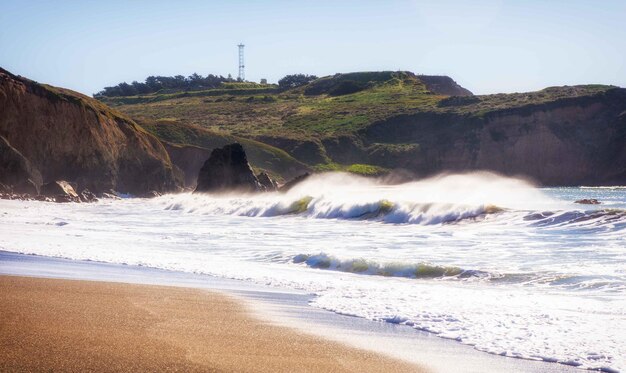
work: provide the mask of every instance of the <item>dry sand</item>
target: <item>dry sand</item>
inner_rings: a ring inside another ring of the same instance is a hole
[[[349,347],[264,322],[251,316],[241,303],[223,294],[195,289],[115,283],[0,276],[0,370],[13,372],[32,371],[156,372],[174,371],[183,372],[195,371],[282,372],[306,371],[333,372],[415,372],[424,369],[382,355]]]

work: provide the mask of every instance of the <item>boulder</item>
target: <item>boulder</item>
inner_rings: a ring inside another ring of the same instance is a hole
[[[289,181],[283,185],[279,188],[278,189],[279,192],[287,192],[298,184],[302,182],[308,178],[312,174],[306,173],[301,175],[300,175]]]
[[[583,204],[594,205],[601,204],[601,202],[596,199],[582,199],[580,200],[576,200],[575,203],[579,204]]]
[[[256,176],[259,182],[263,187],[265,191],[276,191],[277,189],[277,184],[267,173],[263,172]]]
[[[42,185],[41,190],[41,195],[48,197],[53,197],[56,202],[80,202],[80,198],[72,186],[67,181],[60,180],[51,182]]]
[[[263,190],[262,186],[257,179],[252,170],[248,162],[246,154],[241,144],[237,143],[233,143],[213,150],[210,156],[205,162],[199,172],[195,193],[200,192],[218,192],[229,191],[254,192]]]

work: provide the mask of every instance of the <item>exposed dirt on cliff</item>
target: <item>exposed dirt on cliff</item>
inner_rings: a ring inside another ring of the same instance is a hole
[[[41,173],[44,183],[60,179],[75,182],[80,189],[87,188],[94,191],[116,190],[120,192],[137,194],[152,190],[167,191],[176,189],[181,182],[176,178],[174,168],[165,149],[158,139],[144,130],[133,121],[96,100],[72,91],[40,84],[0,69],[0,134],[16,149]]]

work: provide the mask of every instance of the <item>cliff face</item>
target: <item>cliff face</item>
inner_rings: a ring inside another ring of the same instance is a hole
[[[80,189],[87,188],[94,191],[116,190],[120,192],[138,194],[151,190],[166,191],[175,189],[180,182],[176,178],[173,166],[165,149],[160,142],[130,119],[91,98],[68,90],[42,85],[24,78],[15,76],[0,68],[0,134],[40,172],[44,183],[60,179],[75,182]]]
[[[393,118],[376,124],[361,133],[371,163],[381,162],[383,166],[403,167],[423,176],[445,171],[491,170],[507,175],[526,176],[544,185],[593,185],[626,184],[626,89],[616,88],[596,97],[564,100],[542,105],[536,105],[492,112],[482,116],[465,116],[456,114],[428,113]],[[382,143],[390,146],[373,145]]]

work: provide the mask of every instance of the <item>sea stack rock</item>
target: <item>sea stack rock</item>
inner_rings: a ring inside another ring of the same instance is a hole
[[[213,192],[235,191],[244,192],[255,192],[265,190],[259,182],[252,170],[248,162],[246,154],[241,144],[237,143],[233,143],[213,150],[210,156],[205,162],[199,172],[195,193],[202,192],[208,193]]]

